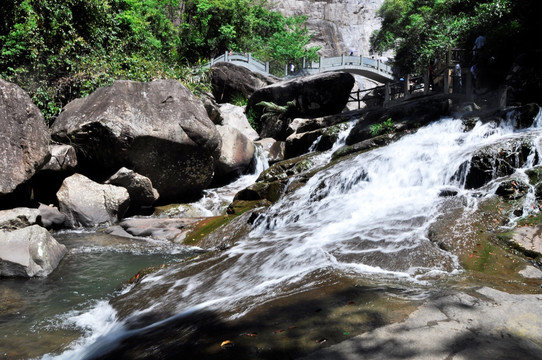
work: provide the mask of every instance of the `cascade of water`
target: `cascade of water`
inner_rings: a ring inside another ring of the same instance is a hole
[[[233,182],[225,186],[218,188],[204,190],[202,198],[191,205],[201,210],[204,216],[215,216],[225,214],[227,207],[232,201],[236,193],[241,190],[254,183],[260,174],[269,167],[268,161],[261,145],[256,145],[253,161],[253,172],[242,176]]]
[[[358,155],[319,172],[302,188],[282,198],[261,217],[249,235],[241,240],[233,247],[212,258],[184,265],[181,272],[177,266],[143,279],[133,297],[126,297],[126,302],[143,298],[156,287],[169,289],[156,299],[146,299],[137,312],[139,315],[168,309],[171,314],[179,314],[202,306],[235,317],[242,315],[265,301],[309,289],[328,281],[328,274],[335,273],[357,277],[383,277],[418,282],[435,275],[454,273],[460,270],[456,257],[433,244],[426,236],[428,226],[439,213],[440,192],[444,188],[453,187],[468,197],[468,190],[463,189],[465,177],[457,175],[459,169],[470,160],[473,153],[482,148],[518,136],[511,126],[479,123],[470,131],[466,132],[461,120],[443,119],[388,146]],[[541,136],[539,130],[531,130],[534,138]]]

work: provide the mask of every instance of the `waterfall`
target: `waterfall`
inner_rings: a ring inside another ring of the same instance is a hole
[[[473,153],[485,147],[527,135],[537,144],[541,135],[537,127],[517,132],[510,124],[478,123],[468,132],[460,120],[448,118],[434,123],[387,146],[357,155],[318,172],[303,187],[285,196],[258,218],[249,235],[240,240],[234,247],[206,258],[169,268],[144,278],[139,286],[116,304],[140,303],[132,316],[116,324],[114,331],[105,335],[91,347],[78,347],[82,354],[110,342],[112,338],[122,338],[137,332],[130,319],[160,312],[170,319],[201,309],[216,311],[231,319],[239,318],[267,301],[323,286],[340,276],[363,279],[378,279],[424,284],[435,277],[452,275],[462,271],[455,255],[440,248],[427,238],[428,227],[440,214],[440,204],[445,200],[439,195],[443,189],[453,188],[474,207],[479,196],[473,196],[474,191],[465,189],[465,173]],[[152,297],[154,288],[161,288],[160,297]],[[154,324],[145,324],[143,331]],[[529,166],[536,165],[533,157]],[[325,155],[328,160],[331,156],[330,152]]]
[[[256,144],[255,151],[252,163],[251,173],[243,175],[236,180],[229,184],[219,188],[207,189],[203,191],[203,197],[190,205],[200,210],[203,216],[216,216],[225,214],[228,206],[232,201],[236,193],[241,190],[254,183],[260,174],[269,167],[266,155],[261,145]]]

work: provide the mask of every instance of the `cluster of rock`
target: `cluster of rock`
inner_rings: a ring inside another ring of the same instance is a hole
[[[146,214],[153,210],[153,205],[188,201],[200,197],[202,191],[211,185],[227,183],[250,169],[257,145],[267,150],[271,162],[283,160],[286,155],[286,139],[277,133],[257,133],[249,124],[243,108],[227,103],[238,96],[257,99],[249,108],[253,115],[260,110],[258,103],[262,100],[281,105],[294,100],[296,116],[321,116],[340,111],[344,108],[354,79],[348,74],[329,74],[277,84],[278,79],[266,78],[225,62],[212,68],[212,92],[201,100],[176,80],[161,80],[144,83],[129,81],[116,81],[110,86],[99,89],[86,98],[78,99],[67,104],[49,129],[45,123],[42,115],[26,93],[16,85],[0,80],[0,112],[5,124],[0,136],[5,146],[0,149],[0,209],[24,208],[36,214],[35,219],[28,222],[25,228],[39,227],[43,229],[91,227],[115,224],[128,215]],[[13,263],[6,248],[1,248],[0,259],[3,268]],[[28,264],[27,276],[47,274]],[[2,243],[8,243],[4,238],[19,230],[3,228]],[[21,271],[3,271],[0,275],[22,275]],[[289,127],[289,119],[280,119],[282,127]],[[39,237],[34,230],[30,239]]]
[[[0,210],[27,207],[39,211],[39,216],[28,227],[41,225],[47,228],[63,228],[90,227],[115,224],[128,215],[149,214],[155,205],[189,201],[198,198],[206,187],[227,183],[250,169],[257,145],[263,148],[272,167],[261,175],[257,182],[237,195],[236,201],[276,201],[285,190],[287,179],[310,168],[311,156],[297,157],[312,150],[321,151],[331,149],[341,131],[353,124],[345,146],[334,153],[335,158],[386,144],[415,129],[454,111],[454,105],[449,98],[443,95],[411,100],[392,107],[346,111],[349,95],[355,80],[349,73],[326,73],[285,81],[264,77],[228,63],[218,63],[211,69],[212,93],[199,98],[177,80],[161,80],[144,83],[129,81],[116,81],[113,85],[99,89],[89,96],[67,104],[49,129],[45,124],[43,116],[24,91],[17,86],[0,80],[0,115],[5,121],[0,133],[1,142],[8,145],[0,148]],[[466,186],[473,188],[482,186],[492,179],[488,168],[496,162],[483,154],[475,154],[468,167]],[[534,105],[523,107],[516,119],[519,127],[529,125],[539,108]],[[375,134],[372,127],[393,118],[393,126],[384,134]],[[227,102],[242,96],[249,99],[245,109]],[[507,114],[485,114],[486,118],[503,119]],[[305,181],[301,178],[289,183],[292,188]],[[503,158],[502,164],[512,163],[511,159]],[[3,236],[14,229],[3,228]],[[4,254],[0,252],[0,264],[4,264]],[[35,274],[44,272],[28,271]]]

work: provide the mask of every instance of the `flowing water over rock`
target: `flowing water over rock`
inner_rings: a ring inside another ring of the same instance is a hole
[[[512,122],[500,125],[478,122],[470,132],[459,119],[444,119],[402,138],[393,144],[348,158],[317,173],[303,187],[286,195],[256,220],[251,233],[226,250],[209,252],[193,260],[174,265],[146,277],[130,290],[117,297],[108,305],[101,303],[112,314],[88,337],[75,342],[70,350],[58,355],[59,359],[86,358],[115,358],[121,354],[128,358],[173,357],[173,353],[186,351],[186,344],[206,346],[201,338],[217,329],[219,324],[253,318],[272,308],[287,309],[288,298],[318,298],[331,289],[359,289],[358,293],[379,293],[366,302],[372,304],[377,298],[418,299],[428,295],[436,281],[463,272],[454,252],[444,250],[427,237],[428,229],[442,213],[443,192],[453,192],[467,207],[475,208],[480,198],[491,196],[496,186],[488,186],[485,190],[465,190],[465,184],[472,156],[482,148],[520,138],[532,144],[529,160],[523,167],[535,166],[538,162],[540,145],[539,115],[533,128],[515,132]],[[203,353],[212,357],[225,354]],[[375,326],[380,322],[372,319]]]

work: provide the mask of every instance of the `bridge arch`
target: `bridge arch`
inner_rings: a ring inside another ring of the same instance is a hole
[[[334,71],[343,71],[362,76],[383,83],[394,80],[394,75],[390,66],[379,60],[362,56],[341,56],[337,57],[320,57],[318,62],[303,63],[302,69],[298,70],[292,74],[303,74],[307,75],[321,72]],[[226,53],[210,61],[205,67],[210,67],[219,62],[230,62],[266,76],[270,75],[268,62],[263,62],[251,56],[251,54],[231,53]],[[285,64],[285,77],[288,72],[287,66]]]

